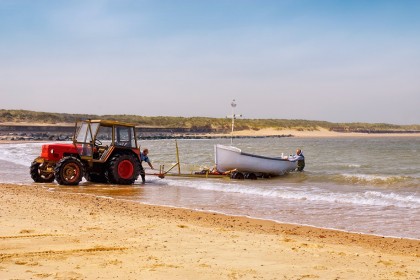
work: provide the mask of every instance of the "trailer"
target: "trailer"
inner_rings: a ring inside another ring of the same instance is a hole
[[[176,163],[171,166],[168,170],[164,171],[164,165],[160,165],[159,169],[159,173],[145,173],[148,175],[157,176],[162,179],[166,177],[171,177],[194,178],[202,178],[209,179],[207,178],[221,179],[233,179],[242,180],[247,179],[252,180],[256,180],[259,178],[270,178],[272,175],[260,172],[241,172],[236,169],[232,169],[221,172],[216,169],[216,167],[211,169],[207,168],[189,173],[182,173],[181,168],[179,157],[179,153],[178,144],[175,139],[176,157]],[[173,173],[169,173],[176,168],[177,172]]]

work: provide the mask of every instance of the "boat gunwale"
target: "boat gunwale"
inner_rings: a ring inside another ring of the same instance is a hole
[[[239,154],[252,157],[265,159],[279,161],[289,161],[288,159],[284,159],[279,157],[280,158],[276,158],[264,156],[256,155],[242,152]]]

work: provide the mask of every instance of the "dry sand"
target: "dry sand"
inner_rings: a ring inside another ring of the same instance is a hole
[[[328,137],[332,138],[341,137],[339,138],[346,137],[420,137],[420,133],[366,133],[359,133],[351,132],[347,133],[331,131],[327,129],[323,128],[318,128],[318,130],[310,131],[286,130],[279,130],[271,128],[272,129],[263,129],[256,131],[252,130],[236,131],[235,130],[234,135],[241,136],[261,136],[284,135],[292,135],[295,137],[312,137],[316,138],[323,137]]]
[[[252,137],[271,136],[285,136],[292,135],[293,137],[304,138],[331,138],[366,137],[420,137],[420,133],[361,133],[349,132],[347,133],[331,131],[327,129],[323,128],[318,128],[318,130],[308,131],[303,131],[288,129],[290,130],[281,130],[273,128],[266,128],[268,129],[252,130],[246,130],[234,131],[233,135],[236,136]],[[229,136],[232,134],[225,134],[210,133],[205,136]]]
[[[40,185],[22,186],[2,184],[0,190],[0,279],[420,279],[420,240],[386,238],[283,224],[266,221],[179,209],[144,205],[137,203],[62,192],[52,192]]]

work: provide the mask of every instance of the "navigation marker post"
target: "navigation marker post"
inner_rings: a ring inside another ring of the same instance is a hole
[[[233,99],[233,101],[231,103],[232,110],[232,114],[231,116],[227,116],[227,117],[231,117],[232,119],[231,137],[231,145],[233,145],[233,138],[234,126],[234,122],[237,117],[242,117],[242,114],[236,115],[235,112],[235,108],[237,105],[235,99]]]

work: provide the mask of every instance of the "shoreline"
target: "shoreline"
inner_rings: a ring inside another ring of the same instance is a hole
[[[310,278],[379,279],[416,279],[420,272],[420,240],[376,236],[281,223],[264,220],[177,208],[142,204],[135,202],[49,190],[41,185],[26,185],[0,184],[0,197],[2,201],[0,215],[0,276],[7,278],[21,278],[40,277],[48,279],[59,278],[106,278],[121,277],[125,279],[152,278],[190,279],[198,276],[202,279],[237,279]]]
[[[407,237],[390,236],[377,234],[359,232],[353,231],[349,231],[332,228],[323,227],[315,226],[307,224],[303,224],[284,222],[279,221],[270,219],[259,218],[250,216],[243,215],[227,214],[222,212],[214,211],[209,210],[209,211],[204,210],[192,209],[185,207],[181,207],[166,205],[162,205],[147,203],[131,201],[129,202],[141,203],[139,204],[155,207],[160,207],[172,209],[176,209],[190,211],[199,213],[210,214],[214,214],[226,217],[239,218],[271,223],[282,225],[284,226],[299,227],[310,229],[314,229],[327,231],[331,231],[346,234],[355,235],[359,235],[375,237],[380,238],[403,240],[410,240],[415,241],[420,243],[420,237],[419,239]],[[107,199],[116,199],[114,198],[104,196],[100,198]],[[86,194],[78,193],[81,195],[89,195],[91,194]]]

